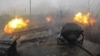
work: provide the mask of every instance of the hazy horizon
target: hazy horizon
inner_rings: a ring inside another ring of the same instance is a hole
[[[31,11],[32,9],[32,14],[37,14],[35,15],[40,14],[45,14],[53,11],[57,11],[61,9],[64,11],[66,11],[70,9],[70,10],[78,12],[76,11],[88,11],[88,0],[62,0],[64,1],[60,0],[31,0],[31,6],[32,4],[31,9],[32,7]],[[0,15],[4,14],[15,15],[26,15],[24,14],[29,15],[30,11],[30,3],[29,5],[30,0],[8,0],[10,1],[6,0],[0,0],[0,8],[1,6],[0,11]],[[99,7],[98,9],[100,1],[100,0],[94,0],[96,1],[92,0],[89,0],[90,5],[89,9],[90,7],[91,11],[99,10]]]

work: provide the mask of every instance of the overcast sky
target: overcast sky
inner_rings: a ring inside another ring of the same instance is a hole
[[[49,12],[51,10],[59,10],[59,6],[60,7],[62,8],[63,6],[64,10],[65,10],[69,8],[72,9],[76,10],[80,10],[83,9],[83,10],[89,7],[87,6],[88,4],[88,0],[31,0],[32,2],[31,1],[32,5],[32,13],[34,14],[38,14],[44,12]],[[20,14],[18,15],[23,14],[27,13],[25,14],[29,13],[29,0],[0,0],[0,14],[6,14],[4,13],[13,14]],[[95,9],[100,6],[97,5],[100,5],[100,0],[89,0],[90,2],[90,6],[91,4],[90,8],[93,9]]]

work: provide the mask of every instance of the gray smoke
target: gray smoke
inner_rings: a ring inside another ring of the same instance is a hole
[[[31,4],[31,10],[32,16],[30,20],[30,4],[29,2],[30,0],[8,0],[10,1],[6,0],[0,0],[0,8],[1,6],[0,11],[0,28],[2,31],[4,27],[11,18],[17,15],[17,16],[21,16],[25,18],[27,18],[31,21],[29,29],[30,28],[37,28],[42,26],[46,26],[46,27],[50,28],[51,32],[50,30],[50,35],[52,31],[54,31],[53,33],[60,31],[62,26],[66,23],[68,22],[72,22],[72,20],[74,16],[77,12],[82,12],[84,13],[91,12],[93,19],[94,17],[97,21],[95,25],[93,27],[92,31],[93,33],[96,32],[95,35],[99,34],[99,32],[100,22],[99,24],[100,18],[99,20],[100,16],[99,12],[100,10],[99,11],[100,7],[99,9],[100,1],[100,0],[89,0],[89,6],[88,4],[88,0],[31,0],[32,1]],[[52,21],[51,23],[46,22],[46,20],[45,20],[48,15],[52,16],[51,17]],[[89,10],[90,8],[90,12]]]

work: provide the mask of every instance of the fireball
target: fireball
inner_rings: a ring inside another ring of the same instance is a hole
[[[81,24],[88,26],[89,25],[93,25],[95,23],[95,19],[94,19],[90,17],[90,13],[84,14],[83,14],[80,12],[76,14],[74,18],[74,21]]]
[[[49,15],[46,19],[47,22],[51,22],[52,21],[50,16]]]
[[[30,21],[26,19],[26,20],[20,17],[16,17],[14,18],[7,23],[4,28],[4,31],[9,34],[16,32],[18,30],[25,28],[27,28],[29,22]]]

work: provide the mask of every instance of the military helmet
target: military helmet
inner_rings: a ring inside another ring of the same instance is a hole
[[[74,23],[68,23],[66,24],[62,27],[61,36],[66,40],[69,42],[73,42],[77,40],[82,33],[83,32],[82,28],[78,25]]]

